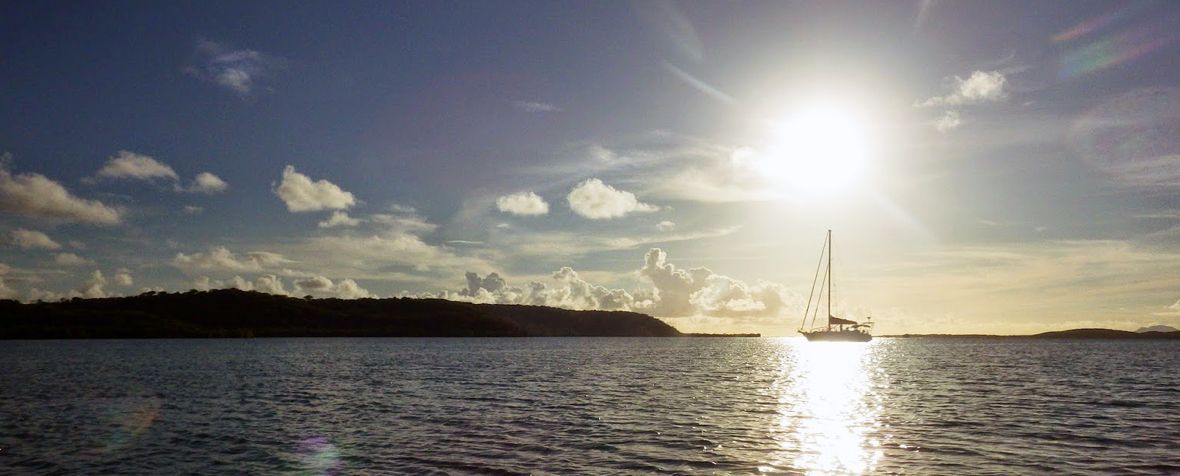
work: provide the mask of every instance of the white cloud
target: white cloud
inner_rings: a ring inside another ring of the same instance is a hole
[[[85,298],[103,298],[108,296],[103,287],[107,284],[107,282],[103,275],[99,270],[94,270],[90,279],[83,283],[83,287],[75,292]]]
[[[362,221],[361,219],[353,218],[348,215],[347,212],[339,211],[335,211],[329,218],[318,223],[318,228],[349,227],[354,227],[359,225]]]
[[[201,172],[195,178],[188,188],[182,191],[193,193],[212,194],[221,193],[228,189],[228,184],[216,175],[208,172]]]
[[[531,191],[520,192],[498,197],[496,203],[498,210],[502,212],[525,216],[536,215],[544,215],[548,213],[549,209],[549,205],[542,197]]]
[[[202,213],[205,209],[203,207],[197,206],[188,205],[183,207],[183,212],[187,214],[198,214]]]
[[[654,302],[651,311],[653,315],[674,317],[699,315],[723,317],[772,317],[781,315],[787,308],[787,292],[783,286],[775,283],[761,282],[751,285],[729,277],[716,274],[706,268],[681,269],[668,262],[666,253],[659,248],[651,248],[645,256],[645,264],[640,273],[651,280],[655,287]]]
[[[752,284],[714,273],[706,268],[681,269],[667,262],[665,252],[654,247],[645,254],[645,266],[637,273],[649,281],[653,287],[628,290],[601,286],[588,282],[570,267],[562,267],[551,275],[549,282],[533,281],[522,287],[512,286],[496,272],[482,277],[470,271],[466,275],[467,286],[458,292],[445,291],[437,294],[422,294],[417,297],[432,297],[481,303],[540,305],[572,309],[630,310],[667,318],[706,317],[714,321],[747,326],[753,322],[774,326],[787,313],[802,310],[799,302],[780,284],[761,282]]]
[[[194,273],[199,270],[206,271],[223,271],[236,272],[268,270],[273,270],[292,262],[279,254],[263,251],[252,251],[239,256],[225,247],[219,246],[210,249],[207,253],[195,253],[191,254],[177,253],[171,264],[181,270],[190,273]]]
[[[64,221],[107,225],[118,224],[121,220],[121,212],[98,201],[82,199],[74,196],[60,184],[41,175],[32,173],[13,175],[7,168],[4,160],[0,160],[0,211],[35,217]]]
[[[268,274],[257,277],[253,284],[254,290],[263,293],[287,296],[291,295],[286,290],[282,281],[280,278],[272,274]]]
[[[517,109],[524,112],[533,113],[558,112],[562,111],[562,109],[552,104],[542,102],[526,101],[514,101],[513,106]]]
[[[1007,98],[1007,91],[1005,91],[1007,80],[1003,73],[996,71],[980,71],[976,70],[966,79],[956,76],[950,78],[952,82],[952,90],[947,95],[933,97],[916,105],[922,107],[967,105],[1000,101]]]
[[[961,118],[959,112],[954,110],[947,110],[944,114],[935,124],[935,127],[938,132],[943,133],[958,128],[961,124]]]
[[[338,282],[335,287],[336,296],[342,299],[354,299],[374,297],[369,291],[361,287],[355,280],[345,278]]]
[[[119,268],[116,272],[112,279],[116,285],[127,287],[133,286],[134,282],[133,278],[129,269],[123,268]]]
[[[42,249],[53,250],[60,249],[61,245],[53,240],[43,232],[32,230],[18,229],[11,232],[11,239],[13,244],[23,249]]]
[[[282,58],[248,49],[234,49],[222,43],[202,39],[196,46],[196,62],[185,69],[188,73],[199,79],[217,84],[242,96],[247,96],[254,92],[260,79],[264,78],[283,66],[285,62]]]
[[[76,254],[67,252],[56,254],[54,262],[60,266],[77,266],[92,265],[93,261],[83,258]]]
[[[162,179],[179,180],[178,175],[171,167],[156,160],[149,156],[121,149],[115,156],[110,157],[105,165],[98,171],[97,175],[104,178],[145,180]]]
[[[621,289],[612,289],[592,284],[583,279],[571,267],[563,267],[551,275],[549,282],[532,281],[522,288],[508,285],[504,279],[494,272],[481,279],[478,274],[470,272],[466,273],[467,287],[457,293],[443,292],[436,295],[426,295],[420,297],[432,297],[481,303],[518,304],[547,306],[581,310],[601,309],[606,310],[632,310],[636,302],[631,294]]]
[[[660,222],[656,224],[656,230],[663,232],[674,231],[676,224],[671,221],[666,220]]]
[[[304,278],[295,280],[295,285],[298,290],[303,291],[323,291],[331,289],[334,284],[330,279],[320,276],[313,276],[315,277]]]
[[[579,215],[592,219],[607,219],[621,217],[633,212],[653,212],[659,210],[659,207],[639,202],[633,193],[616,189],[596,178],[592,178],[580,183],[571,190],[567,196],[567,200],[572,210]]]
[[[307,176],[296,172],[293,166],[287,165],[283,170],[281,182],[275,190],[276,194],[282,199],[290,212],[301,212],[316,211],[328,209],[346,209],[355,205],[356,201],[353,195],[330,182],[322,179],[314,182]]]

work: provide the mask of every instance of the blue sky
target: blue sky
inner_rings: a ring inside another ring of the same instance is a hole
[[[322,297],[423,296],[649,312],[685,330],[791,333],[801,316],[823,233],[831,227],[836,236],[837,311],[848,316],[872,315],[883,332],[1021,332],[1087,326],[1130,328],[1180,319],[1180,33],[1180,7],[1167,2],[838,2],[688,3],[654,2],[356,2],[30,3],[6,5],[0,19],[0,261],[0,296],[25,300],[230,287]]]

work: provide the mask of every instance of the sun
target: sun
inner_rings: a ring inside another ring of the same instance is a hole
[[[847,191],[861,180],[874,151],[867,119],[854,108],[835,102],[823,101],[805,104],[795,109],[781,119],[771,122],[771,142],[760,161],[760,172],[776,185],[784,188],[783,193],[790,196],[816,197]]]

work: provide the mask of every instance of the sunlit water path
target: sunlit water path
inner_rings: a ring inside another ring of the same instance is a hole
[[[1180,343],[878,339],[871,343],[809,343],[799,339],[291,339],[119,341],[8,341],[0,343],[0,473],[265,473],[340,474],[381,470],[418,473],[876,473],[987,474],[1038,473],[1180,472]]]

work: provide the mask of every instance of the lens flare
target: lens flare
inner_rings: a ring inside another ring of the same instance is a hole
[[[343,470],[343,464],[340,458],[340,453],[336,446],[330,442],[328,438],[321,436],[317,436],[302,440],[298,443],[296,451],[301,466],[306,474],[329,475],[341,474]]]

